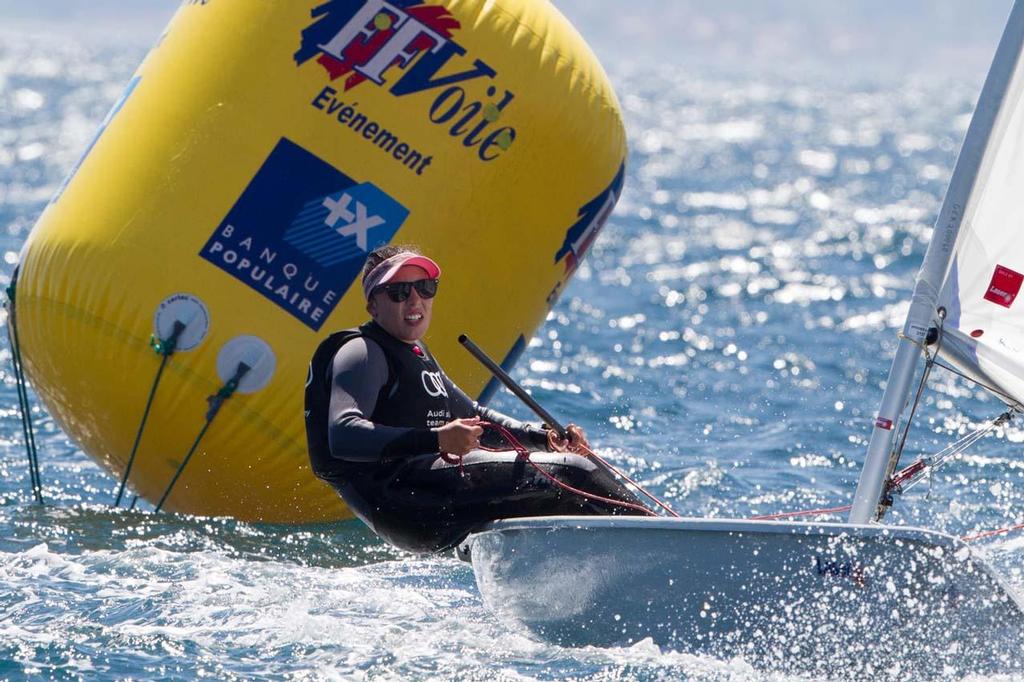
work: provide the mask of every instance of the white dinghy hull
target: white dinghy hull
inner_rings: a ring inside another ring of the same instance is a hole
[[[904,670],[918,675],[1011,670],[1022,660],[1021,635],[1024,628],[1024,604],[1008,585],[957,537],[922,529],[891,526],[697,519],[587,517],[551,517],[498,521],[467,540],[476,581],[487,605],[500,615],[518,620],[545,639],[565,645],[620,645],[650,638],[660,646],[723,657],[739,656],[756,665],[795,672],[858,673]]]

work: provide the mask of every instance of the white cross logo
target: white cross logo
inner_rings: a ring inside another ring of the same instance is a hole
[[[368,215],[366,206],[359,201],[355,202],[356,208],[354,214],[349,208],[353,198],[345,192],[338,201],[329,197],[325,198],[322,204],[330,212],[325,219],[325,224],[333,229],[341,218],[346,224],[336,230],[339,234],[346,237],[355,235],[357,246],[364,251],[368,251],[367,240],[367,234],[369,230],[380,225],[384,224],[385,220],[375,215]]]

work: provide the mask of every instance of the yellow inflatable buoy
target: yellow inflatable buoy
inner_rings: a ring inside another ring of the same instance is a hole
[[[446,272],[428,341],[455,381],[471,392],[482,393],[490,378],[455,342],[462,331],[509,364],[515,360],[607,218],[621,191],[626,146],[618,103],[601,67],[572,26],[545,0],[217,0],[184,3],[29,236],[17,274],[17,323],[26,369],[55,420],[90,455],[119,478],[135,454],[128,483],[144,497],[173,511],[273,522],[319,521],[351,516],[332,489],[315,479],[309,468],[303,428],[303,389],[310,353],[329,332],[358,324],[367,318],[357,275],[368,250],[389,242],[414,243],[439,262]],[[155,384],[150,410],[138,443],[140,421]]]

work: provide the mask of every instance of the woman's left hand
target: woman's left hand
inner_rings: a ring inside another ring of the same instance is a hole
[[[553,429],[548,431],[548,442],[551,449],[558,452],[571,452],[579,454],[586,454],[589,450],[589,443],[582,428],[575,424],[570,423],[566,428],[567,438],[561,438]]]

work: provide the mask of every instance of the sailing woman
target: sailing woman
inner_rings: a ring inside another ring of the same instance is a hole
[[[519,421],[475,403],[447,377],[422,340],[429,327],[441,268],[431,259],[405,246],[385,246],[370,253],[363,270],[362,283],[371,321],[358,328],[334,333],[319,346],[311,361],[305,396],[307,441],[313,472],[336,489],[352,511],[382,538],[406,550],[428,552],[449,549],[486,522],[501,518],[553,515],[639,514],[643,505],[605,469],[583,455],[588,443],[581,428],[570,425],[567,439],[559,439],[553,431]],[[529,456],[537,469],[511,450],[512,440],[543,453]],[[567,487],[553,484],[545,472],[590,497],[571,493]]]

